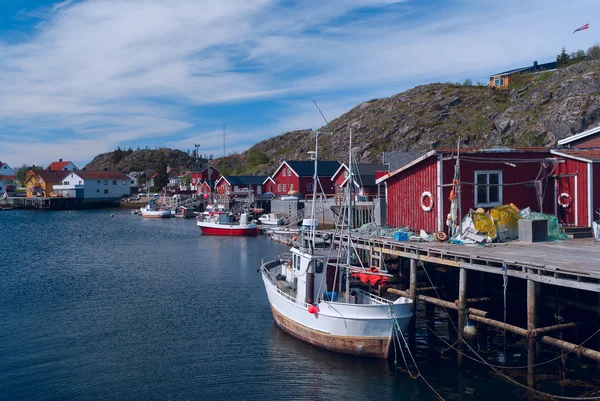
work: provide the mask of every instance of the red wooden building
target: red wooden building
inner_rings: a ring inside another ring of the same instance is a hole
[[[193,191],[198,191],[200,186],[206,186],[207,183],[212,189],[214,187],[214,183],[221,177],[221,173],[216,167],[209,166],[199,171],[195,171],[191,172],[191,186]]]
[[[354,193],[359,196],[371,199],[377,195],[377,188],[376,179],[388,172],[386,166],[381,164],[353,164],[354,187],[355,185]],[[346,164],[342,164],[334,174],[332,178],[336,195],[343,195],[344,190],[350,181],[349,178],[349,170]]]
[[[557,160],[548,148],[503,148],[499,149],[461,149],[460,158],[461,210],[463,217],[471,209],[483,208],[487,209],[494,206],[511,203],[520,208],[530,207],[534,211],[552,214],[554,210],[553,174],[555,165],[565,161]],[[386,184],[387,207],[388,213],[387,220],[388,226],[409,227],[416,231],[422,229],[428,232],[445,231],[446,216],[450,213],[450,202],[449,198],[455,173],[455,167],[457,160],[456,150],[448,149],[433,150],[380,178],[377,182]]]
[[[463,149],[460,154],[461,210],[463,216],[471,209],[480,207],[487,208],[497,205],[511,203],[520,208],[529,207],[533,210],[555,215],[561,224],[569,226],[591,227],[593,221],[599,219],[600,203],[600,126],[561,140],[557,149],[537,148]],[[406,226],[416,230],[423,229],[429,232],[445,230],[445,216],[451,211],[449,198],[457,159],[456,150],[441,149],[432,151],[376,180],[380,184],[385,183],[388,208],[387,224],[391,226]]]
[[[265,179],[266,190],[277,195],[285,195],[292,191],[299,191],[301,195],[312,194],[313,192],[314,161],[284,161],[271,177]],[[341,166],[339,162],[335,161],[318,161],[317,169],[319,182],[321,187],[317,188],[317,192],[329,195],[335,194],[335,189],[332,177]]]

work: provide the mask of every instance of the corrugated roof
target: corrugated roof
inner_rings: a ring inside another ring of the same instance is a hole
[[[506,71],[499,73],[491,75],[490,77],[500,76],[505,75],[509,75],[521,72],[535,72],[548,70],[552,70],[557,68],[557,62],[548,62],[550,63],[537,64],[537,66],[533,65],[527,67],[523,67]]]
[[[296,174],[300,177],[312,177],[314,174],[314,161],[285,161]],[[341,164],[337,161],[318,161],[317,167],[318,175],[321,177],[332,177],[339,168]]]
[[[71,173],[70,171],[60,170],[41,170],[38,169],[34,170],[29,170],[38,176],[46,182],[60,182],[67,176]]]
[[[389,171],[392,171],[422,156],[425,152],[383,152],[383,160],[384,164],[389,164]],[[384,170],[388,170],[387,168]]]
[[[228,181],[232,185],[262,185],[265,180],[266,180],[267,176],[225,176],[222,178]]]
[[[594,163],[600,163],[600,149],[553,149],[550,153],[561,156],[568,157]]]
[[[83,171],[78,171],[68,172],[69,174],[73,173],[85,180],[106,180],[110,179],[125,180],[129,180],[128,176],[122,172],[118,171]]]
[[[582,139],[600,132],[600,126],[593,128],[558,141],[558,145],[561,146],[565,145],[578,140]]]

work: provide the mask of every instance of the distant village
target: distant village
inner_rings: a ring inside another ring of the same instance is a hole
[[[461,209],[464,216],[469,210],[484,209],[511,203],[519,207],[529,207],[533,211],[557,216],[561,224],[568,226],[591,227],[600,210],[600,127],[560,140],[557,148],[523,148],[459,149],[435,149],[428,152],[383,153],[381,164],[358,164],[353,167],[353,180],[349,175],[350,169],[346,164],[324,160],[318,162],[318,192],[332,198],[341,196],[348,185],[353,185],[356,200],[370,202],[376,199],[384,199],[387,209],[382,224],[392,227],[408,227],[429,232],[444,231],[450,208],[449,200],[455,179],[463,185]],[[132,171],[127,173],[119,171],[82,171],[70,161],[58,160],[43,169],[29,170],[23,182],[17,183],[14,169],[6,163],[0,162],[0,195],[4,198],[18,196],[29,198],[79,198],[85,204],[113,202],[147,193],[154,186],[157,172]],[[301,200],[313,193],[314,160],[285,160],[268,176],[223,176],[217,168],[209,165],[198,171],[179,171],[171,166],[167,168],[168,184],[161,190],[169,195],[185,194],[191,197],[206,198],[217,196],[228,198],[251,196],[255,199],[270,199],[292,196]],[[460,157],[460,177],[455,177],[455,164]]]

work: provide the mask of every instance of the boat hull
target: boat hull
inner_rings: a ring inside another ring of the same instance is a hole
[[[142,211],[141,214],[143,218],[166,218],[171,217],[171,213],[169,212],[157,211],[155,212]]]
[[[267,275],[263,272],[263,280],[274,318],[278,326],[288,333],[301,340],[324,349],[340,353],[367,357],[382,358],[387,358],[393,333],[394,319],[403,331],[412,317],[411,302],[396,304],[368,304],[362,305],[334,302],[322,302],[318,304],[319,313],[309,314],[306,304],[298,304],[294,299],[278,290]]]
[[[271,308],[275,322],[283,330],[289,334],[303,341],[313,345],[333,352],[366,357],[380,358],[384,359],[388,357],[390,342],[390,337],[384,338],[370,338],[333,335],[321,332],[304,326],[288,318],[271,305]]]
[[[235,225],[218,224],[212,223],[206,223],[198,222],[197,224],[200,228],[203,235],[230,236],[256,236],[258,233],[258,227],[254,224],[245,226]]]

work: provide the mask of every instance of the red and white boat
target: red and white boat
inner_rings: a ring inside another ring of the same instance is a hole
[[[210,216],[204,220],[199,220],[197,223],[201,230],[202,234],[209,235],[232,236],[256,236],[258,233],[258,226],[254,223],[248,221],[248,215],[244,213],[240,217],[240,221],[234,223],[229,221],[229,216],[226,214],[221,214]]]

